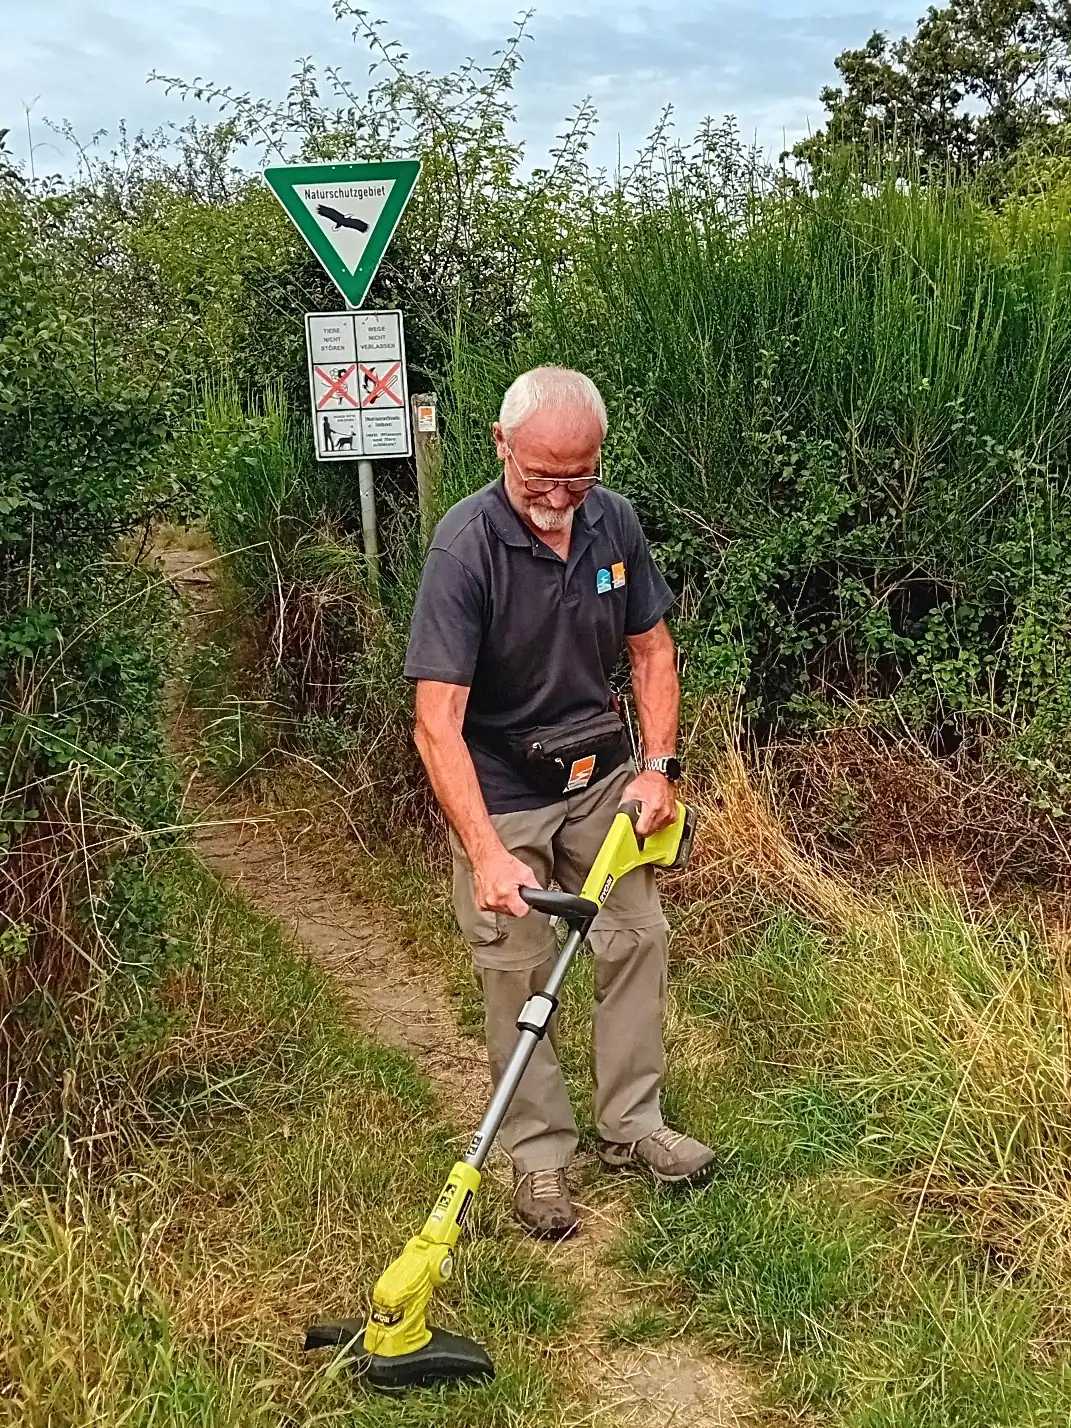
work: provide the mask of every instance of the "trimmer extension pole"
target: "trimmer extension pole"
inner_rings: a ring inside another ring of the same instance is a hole
[[[536,1031],[524,1030],[521,1034],[493,1095],[492,1100],[464,1158],[464,1163],[478,1170],[482,1168],[531,1058],[542,1037]],[[561,951],[543,992],[544,997],[555,998],[566,977],[570,964],[583,942],[583,934],[575,929],[569,935]]]

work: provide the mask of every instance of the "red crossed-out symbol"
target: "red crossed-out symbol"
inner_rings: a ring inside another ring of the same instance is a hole
[[[399,407],[405,406],[402,398],[395,392],[390,384],[401,366],[400,361],[395,363],[380,377],[374,370],[361,363],[361,371],[364,375],[366,391],[362,404],[365,407],[371,406],[381,395],[385,395]]]
[[[326,385],[327,389],[325,393],[317,402],[317,408],[322,409],[333,399],[337,398],[348,402],[353,407],[358,408],[360,404],[350,393],[346,388],[345,384],[356,369],[356,364],[351,364],[346,370],[338,369],[339,373],[338,377],[333,377],[321,367],[315,367],[315,372]]]

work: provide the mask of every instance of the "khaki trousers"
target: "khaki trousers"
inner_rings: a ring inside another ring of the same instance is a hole
[[[667,928],[659,903],[652,866],[635,870],[618,882],[589,934],[595,973],[592,1058],[595,1124],[600,1137],[625,1144],[642,1139],[662,1126],[659,1091],[664,1069],[662,1022],[666,1000]],[[454,860],[454,903],[462,932],[469,945],[484,995],[486,1040],[491,1074],[496,1085],[517,1042],[516,1018],[529,995],[545,986],[557,954],[557,941],[548,917],[534,911],[522,918],[480,910],[476,905],[471,865],[456,835],[450,834]],[[491,816],[506,849],[530,866],[543,887],[554,879],[566,891],[578,893],[635,770],[627,765],[586,791],[548,807]],[[567,1166],[576,1149],[579,1135],[557,1057],[556,1016],[547,1035],[538,1045],[501,1129],[501,1142],[520,1173]]]

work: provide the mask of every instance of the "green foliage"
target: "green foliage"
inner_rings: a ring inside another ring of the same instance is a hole
[[[21,183],[21,175],[12,158],[7,142],[7,137],[10,132],[8,128],[0,128],[0,192],[12,188]]]
[[[206,456],[203,424],[178,486],[197,495],[243,582],[254,581],[265,646],[275,638],[273,689],[298,720],[347,722],[345,689],[387,689],[396,676],[416,556],[411,472],[399,463],[379,473],[390,622],[346,630],[346,600],[365,611],[353,484],[307,461],[301,310],[336,301],[270,195],[235,166],[238,145],[256,144],[271,160],[391,156],[420,149],[425,173],[371,298],[406,308],[413,380],[434,379],[448,430],[444,501],[469,491],[495,471],[486,431],[506,381],[536,360],[571,361],[599,379],[612,409],[606,471],[637,503],[681,599],[678,621],[691,688],[737,699],[758,730],[822,724],[861,699],[947,750],[973,728],[1006,736],[1003,757],[1059,811],[1066,712],[1067,495],[1061,463],[1067,436],[1061,385],[1070,330],[1063,301],[1067,245],[1058,241],[1058,146],[1050,135],[1023,148],[1001,212],[985,211],[965,187],[867,186],[849,174],[829,174],[811,195],[777,183],[726,127],[704,126],[693,146],[671,144],[662,125],[632,168],[612,185],[585,165],[591,114],[581,109],[545,166],[525,177],[511,127],[523,24],[493,64],[443,76],[410,71],[407,57],[364,13],[339,4],[374,59],[368,92],[303,61],[284,102],[260,101],[201,80],[167,84],[224,109],[222,124],[187,129],[175,160],[145,144],[69,199],[90,233],[114,228],[139,341],[156,322],[177,375],[213,387],[225,376],[229,415],[209,414],[218,450]],[[967,67],[982,29],[1012,25],[1010,14],[953,7],[930,14],[915,44]],[[1048,9],[1018,6],[1012,59],[1021,68],[1057,43]],[[292,577],[310,597],[322,577],[329,640],[301,598],[289,657],[279,590]],[[339,743],[316,722],[303,725],[315,745]],[[392,729],[403,709],[374,700]],[[244,407],[265,441],[241,431]],[[325,658],[310,676],[309,647]]]
[[[123,552],[124,541],[142,542],[151,521],[173,501],[177,487],[163,460],[168,417],[166,389],[143,344],[113,324],[94,275],[100,234],[81,227],[68,200],[13,193],[0,199],[0,904],[0,927],[24,949],[0,971],[0,1018],[7,1055],[3,1080],[19,1078],[26,1109],[36,1094],[54,1095],[59,1070],[54,1063],[70,1033],[68,1014],[93,1021],[106,1010],[108,977],[152,985],[166,970],[166,908],[144,872],[147,842],[174,823],[175,810],[160,728],[161,689],[170,614],[163,594]],[[69,999],[76,990],[91,993],[80,1007]]]
[[[812,197],[769,189],[730,135],[712,133],[665,178],[654,174],[632,202],[613,195],[592,206],[568,276],[546,274],[535,297],[530,331],[506,357],[471,341],[462,324],[450,355],[451,495],[469,489],[494,471],[484,432],[505,381],[537,360],[563,361],[591,372],[606,393],[612,420],[606,460],[608,479],[637,502],[660,559],[678,588],[690,686],[739,697],[760,729],[824,720],[844,701],[894,701],[894,717],[946,746],[973,724],[1020,731],[1040,716],[1054,732],[1067,701],[1065,644],[1069,495],[1061,453],[1069,436],[1062,381],[1071,337],[1063,294],[1067,251],[1030,229],[997,237],[966,191],[836,183]]]
[[[957,183],[863,182],[854,171],[830,171],[810,194],[782,183],[740,145],[732,126],[705,125],[693,144],[678,146],[661,125],[635,164],[612,185],[584,161],[591,115],[583,109],[553,153],[549,164],[524,178],[512,136],[512,86],[524,27],[489,69],[467,66],[458,75],[412,73],[404,53],[360,12],[356,37],[371,48],[374,78],[366,94],[338,74],[301,66],[285,102],[257,101],[204,82],[167,82],[225,112],[209,164],[202,134],[185,173],[215,173],[230,144],[257,143],[273,159],[393,156],[420,147],[426,170],[371,297],[407,310],[412,375],[429,374],[447,427],[444,504],[486,481],[496,471],[487,432],[505,384],[536,362],[574,363],[601,382],[611,409],[608,478],[637,502],[664,567],[680,594],[677,628],[693,693],[714,692],[740,704],[758,732],[814,727],[867,700],[876,720],[925,735],[937,751],[952,750],[966,733],[998,733],[1002,757],[1058,813],[1063,808],[1067,685],[1068,494],[1062,373],[1071,354],[1058,130],[1026,143],[999,182],[1007,201],[999,211]],[[314,469],[299,455],[305,441],[301,306],[333,301],[256,186],[233,179],[164,201],[160,179],[132,227],[130,251],[147,252],[173,292],[202,292],[200,324],[251,414],[281,402],[302,414],[283,437],[281,406],[268,422],[280,449],[290,443],[288,487],[254,470],[262,457],[242,452],[247,470],[280,512],[272,566],[258,544],[260,610],[299,549],[305,590],[320,559],[329,624],[341,617],[343,586],[364,611],[352,485]],[[347,721],[341,689],[386,689],[395,678],[415,578],[413,475],[406,468],[380,468],[389,622],[339,633],[314,681],[305,676],[277,685],[298,719]],[[968,67],[979,28],[1012,24],[1009,11],[935,10],[917,43]],[[235,477],[215,485],[212,519],[219,538],[236,550],[260,529]],[[1030,67],[1034,46],[1054,50],[1048,10],[1018,8],[1017,57],[996,61]],[[373,705],[388,728],[402,728],[400,702]]]
[[[844,83],[823,89],[820,98],[829,115],[828,125],[797,145],[793,153],[819,170],[844,157],[864,165],[888,162],[944,173],[951,169],[967,175],[1007,158],[1033,139],[1047,135],[1068,119],[1066,80],[1069,71],[1071,32],[1065,5],[1047,0],[998,0],[994,3],[954,0],[945,6],[929,6],[914,35],[891,42],[886,35],[875,31],[863,47],[842,52],[834,61]]]

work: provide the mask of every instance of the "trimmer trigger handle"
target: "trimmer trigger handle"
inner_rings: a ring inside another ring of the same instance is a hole
[[[618,812],[625,814],[629,819],[636,837],[637,845],[642,852],[644,845],[644,838],[638,834],[637,828],[639,819],[642,813],[642,802],[637,799],[631,799],[620,805]]]

